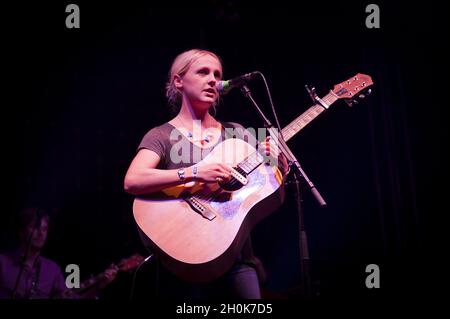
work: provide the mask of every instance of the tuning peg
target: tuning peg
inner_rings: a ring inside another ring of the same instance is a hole
[[[352,107],[354,102],[353,100],[345,100],[345,101],[349,107]]]
[[[368,95],[370,95],[372,91],[371,89],[366,89],[368,90],[363,91],[363,93],[359,95],[359,98],[363,99],[364,98]]]

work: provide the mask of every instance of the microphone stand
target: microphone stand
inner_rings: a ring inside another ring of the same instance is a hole
[[[276,134],[276,129],[266,117],[252,96],[249,88],[245,84],[241,88],[242,93],[251,101],[261,118],[272,139],[277,142],[280,150],[288,161],[290,170],[293,174],[293,184],[295,184],[296,199],[296,203],[299,219],[299,254],[301,266],[300,273],[302,286],[301,287],[302,294],[306,297],[312,297],[312,287],[310,273],[310,261],[308,247],[306,230],[304,224],[304,219],[303,210],[301,204],[300,178],[304,179],[309,187],[309,188],[321,207],[325,207],[326,203],[312,182],[308,177],[302,168],[299,162],[285,142],[281,134]]]

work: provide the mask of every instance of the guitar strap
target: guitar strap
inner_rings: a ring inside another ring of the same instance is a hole
[[[37,256],[35,261],[33,265],[33,271],[34,269],[33,277],[32,279],[30,288],[25,298],[28,299],[33,299],[34,295],[35,295],[39,288],[39,284],[41,268],[41,261],[39,256]]]

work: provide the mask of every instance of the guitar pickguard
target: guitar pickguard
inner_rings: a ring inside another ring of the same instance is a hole
[[[263,165],[258,169],[257,169],[252,172],[247,176],[249,182],[245,186],[231,193],[231,197],[226,201],[219,201],[213,200],[209,201],[210,206],[225,219],[231,219],[235,216],[243,202],[252,194],[258,192],[268,181],[274,188],[274,189],[278,188],[280,184],[277,180],[272,168],[269,166]],[[264,174],[260,171],[263,170]]]

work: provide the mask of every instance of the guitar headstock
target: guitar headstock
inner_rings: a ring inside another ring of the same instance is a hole
[[[120,271],[128,271],[133,269],[137,267],[144,259],[144,257],[138,254],[135,254],[130,257],[125,259],[122,259],[117,265]]]
[[[340,99],[344,99],[350,107],[351,105],[357,104],[359,99],[363,99],[367,95],[371,93],[371,88],[370,88],[373,84],[372,78],[370,76],[360,73],[339,84],[335,85],[332,91]]]

